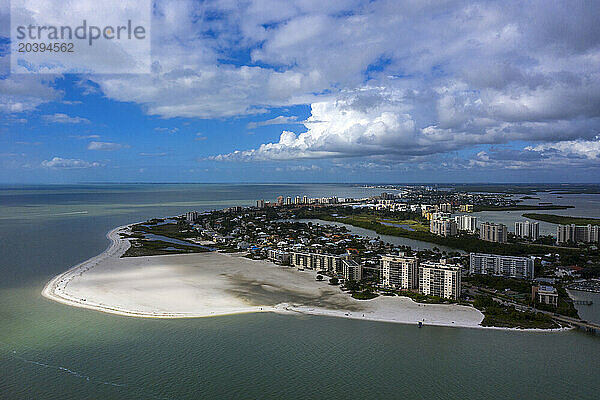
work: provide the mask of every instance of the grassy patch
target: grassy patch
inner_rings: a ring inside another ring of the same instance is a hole
[[[146,240],[132,240],[130,248],[120,257],[134,257],[147,256],[162,255],[175,254],[198,253],[211,251],[201,247],[181,245],[158,240],[154,241]]]

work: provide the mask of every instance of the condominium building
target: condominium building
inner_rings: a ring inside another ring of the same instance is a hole
[[[457,225],[457,229],[460,231],[469,231],[467,232],[475,233],[477,228],[477,217],[473,216],[465,215],[455,216],[455,221]]]
[[[539,222],[533,222],[526,220],[525,222],[521,221],[515,222],[515,235],[520,238],[530,239],[536,241],[539,237]]]
[[[309,200],[308,196],[304,195],[306,196],[303,196],[302,200],[302,204],[309,204]]]
[[[291,205],[292,203],[292,199],[289,195],[288,197],[286,197],[285,201],[285,205]]]
[[[199,213],[196,211],[190,211],[192,212],[187,212],[185,215],[186,221],[189,222],[193,223],[197,218],[198,220]]]
[[[443,236],[455,236],[457,233],[457,225],[455,221],[451,219],[447,218],[441,219],[432,219],[430,222],[430,231],[431,233]]]
[[[419,272],[419,290],[422,294],[452,299],[459,299],[461,291],[461,276],[459,266],[442,263],[425,262],[420,264],[418,268]]]
[[[342,273],[345,281],[355,281],[357,282],[362,280],[362,266],[354,260],[342,260]]]
[[[470,253],[470,266],[469,270],[471,274],[482,274],[497,275],[522,279],[534,279],[534,260],[530,258],[526,257],[507,256],[491,254]]]
[[[346,255],[341,256],[326,254],[302,252],[290,252],[290,265],[295,267],[319,270],[332,271],[336,273],[342,273],[342,261],[349,257]]]
[[[257,200],[256,204],[257,208],[264,208],[265,206],[265,202],[262,198],[261,200]]]
[[[294,204],[299,205],[297,204],[301,204],[301,198],[299,196],[295,196],[294,200]]]
[[[487,222],[485,222],[480,225],[480,239],[492,242],[506,243],[507,239],[507,226],[503,224],[498,224]]]
[[[383,286],[389,288],[410,290],[411,289],[418,289],[418,269],[419,261],[417,257],[406,257],[403,252],[398,255],[388,255],[382,256],[382,282]]]
[[[290,262],[290,258],[291,256],[289,252],[281,250],[275,249],[269,249],[267,253],[268,259],[277,264],[287,264]]]
[[[578,226],[574,224],[568,225],[557,225],[557,244],[564,243],[570,241],[577,243],[577,242],[594,243],[599,242],[600,237],[600,226],[596,225]]]

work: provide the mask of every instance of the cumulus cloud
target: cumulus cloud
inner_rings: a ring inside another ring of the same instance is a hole
[[[45,168],[56,169],[84,169],[89,168],[100,167],[104,165],[97,162],[90,162],[79,159],[67,159],[59,157],[54,157],[50,160],[46,160],[42,161],[41,166]]]
[[[47,122],[53,123],[68,124],[72,124],[89,123],[90,121],[86,118],[75,116],[70,116],[66,114],[62,113],[56,113],[54,114],[41,116]]]
[[[88,144],[87,150],[108,151],[114,151],[129,147],[128,145],[110,142],[105,142],[93,141]]]

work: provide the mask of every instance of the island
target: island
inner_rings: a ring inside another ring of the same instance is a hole
[[[130,247],[130,240],[138,240],[135,224],[112,229],[107,236],[112,244],[105,252],[70,269],[49,281],[42,291],[44,297],[66,304],[124,316],[155,318],[182,318],[219,316],[231,314],[267,312],[323,315],[377,321],[444,326],[479,327],[484,317],[482,313],[473,307],[455,304],[420,304],[407,297],[380,296],[368,301],[355,299],[326,280],[317,280],[317,271],[284,267],[265,260],[255,260],[243,257],[243,253],[224,253],[213,251],[195,253],[128,257],[123,257]]]

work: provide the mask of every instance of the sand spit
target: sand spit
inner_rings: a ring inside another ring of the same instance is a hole
[[[42,290],[43,296],[61,303],[126,316],[157,318],[176,318],[205,317],[232,314],[262,312],[298,313],[410,324],[421,322],[426,325],[479,328],[484,315],[472,307],[456,305],[419,304],[408,298],[383,296],[367,301],[353,299],[339,288],[316,280],[316,272],[279,266],[265,260],[250,260],[238,254],[203,253],[126,258],[119,258],[129,247],[128,240],[120,238],[119,232],[129,233],[129,225],[113,229],[107,235],[112,244],[103,253],[74,267],[52,279]]]

